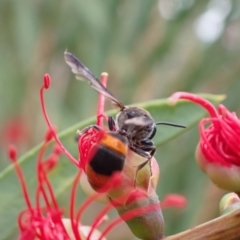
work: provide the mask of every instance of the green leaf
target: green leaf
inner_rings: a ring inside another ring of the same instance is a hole
[[[198,122],[202,118],[206,115],[206,112],[198,106],[186,101],[181,101],[174,106],[169,105],[167,99],[163,100],[156,100],[136,105],[142,107],[149,111],[156,121],[168,121],[186,125],[188,129],[175,128],[167,126],[159,126],[154,141],[157,146],[162,145],[178,135],[184,133]],[[0,240],[5,239],[11,239],[17,230],[17,217],[20,211],[24,209],[25,205],[20,187],[13,166],[11,165],[0,173],[0,197],[1,201],[0,208]],[[66,157],[62,157],[57,166],[50,174],[51,181],[57,198],[68,193],[76,171],[75,167]],[[39,145],[20,158],[19,163],[24,173],[28,188],[30,193],[31,199],[34,199],[34,193],[36,185],[36,179],[35,168],[38,151],[41,145]],[[75,156],[78,157],[77,145],[74,139],[76,130],[84,128],[84,127],[94,123],[95,118],[90,118],[75,125],[59,134],[61,140],[69,151]],[[203,95],[214,104],[221,102],[225,97],[221,95]],[[115,115],[117,111],[109,111],[106,115]],[[69,204],[65,202],[65,208],[66,210]]]

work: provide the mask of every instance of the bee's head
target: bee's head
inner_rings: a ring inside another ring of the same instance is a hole
[[[118,130],[125,133],[128,138],[132,140],[143,140],[149,138],[154,130],[156,126],[154,120],[148,111],[138,107],[125,107],[124,109],[117,114],[116,119],[117,130]]]

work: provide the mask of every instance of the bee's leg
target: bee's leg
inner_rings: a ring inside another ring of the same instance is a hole
[[[151,151],[148,156],[146,161],[145,161],[139,165],[137,167],[137,172],[138,174],[138,170],[139,172],[146,164],[151,162],[151,160],[154,155],[156,151],[156,148],[157,147],[153,146]],[[151,176],[152,174],[151,168],[150,166]]]
[[[144,158],[149,158],[150,155],[150,159],[155,153],[156,149],[156,147],[152,141],[153,140],[148,139],[140,141],[136,144],[129,146],[131,150],[132,150],[141,156],[146,157]]]
[[[140,141],[138,145],[139,145],[141,149],[142,146],[154,146],[154,145],[151,139],[148,139]]]
[[[95,124],[95,125],[90,126],[94,128],[97,129],[95,130],[101,131],[102,129],[100,126]]]
[[[102,130],[100,126],[99,128],[99,126],[95,124],[96,125],[91,125],[86,127],[80,131],[81,130],[77,130],[76,133],[77,134],[76,138],[77,142],[82,135],[83,134],[90,130],[92,128],[97,129],[95,130],[101,131]]]
[[[83,134],[89,130],[91,128],[95,126],[93,125],[89,125],[91,126],[88,126],[81,130],[77,130],[76,133],[75,141],[76,139],[77,143],[82,135]]]
[[[108,119],[107,123],[108,121],[108,126],[110,131],[116,131],[116,124],[114,119],[111,115],[110,117],[109,115]]]
[[[148,159],[142,163],[138,165],[135,173],[134,182],[134,189],[136,186],[137,179],[138,175],[138,172],[149,163],[150,165],[151,158]],[[150,168],[150,172],[151,176],[152,176],[151,166]]]
[[[156,151],[156,147],[152,144],[152,146],[141,146],[141,148],[135,148],[135,150],[134,151],[140,155],[147,158],[147,160],[138,165],[136,171],[134,181],[134,187],[136,187],[136,182],[138,174],[139,171],[149,163],[150,165],[150,174],[152,177],[151,160],[154,155]]]
[[[156,151],[156,147],[154,146],[144,146],[143,145],[142,150],[147,151],[148,151],[148,152],[150,155],[144,163],[146,164],[142,165],[143,163],[138,166],[138,170],[137,171],[141,170],[141,168],[143,168],[149,161],[150,167],[150,174],[152,175],[151,163],[151,159],[154,155]]]
[[[145,139],[147,140],[143,140],[137,145],[141,146],[138,148],[144,151],[150,155],[150,157],[148,157],[150,163],[150,160],[154,155],[156,151],[156,147],[152,141],[150,140],[152,139]],[[150,169],[151,171],[151,168]]]

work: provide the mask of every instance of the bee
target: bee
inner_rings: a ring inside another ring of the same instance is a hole
[[[76,76],[77,79],[82,80],[87,80],[92,88],[112,101],[119,109],[119,113],[117,114],[115,119],[111,116],[108,117],[108,126],[110,131],[106,133],[106,138],[112,140],[107,142],[107,144],[100,141],[99,145],[101,150],[97,151],[93,157],[93,162],[89,165],[97,163],[93,170],[102,169],[106,167],[105,157],[104,154],[108,155],[117,154],[117,157],[112,157],[112,162],[121,162],[121,166],[118,170],[122,169],[124,165],[123,159],[127,158],[125,149],[129,148],[136,153],[146,159],[146,160],[137,166],[137,172],[149,162],[156,152],[156,147],[152,140],[156,133],[157,125],[166,125],[176,127],[185,128],[186,126],[178,124],[166,122],[155,122],[153,118],[148,111],[140,107],[128,106],[123,105],[120,101],[116,99],[112,93],[100,82],[98,78],[93,75],[87,67],[83,65],[79,59],[69,52],[65,51],[64,55],[66,63],[70,66],[72,71]],[[120,141],[125,147],[123,152],[119,151],[118,146],[113,148],[114,142],[113,140]],[[98,125],[94,125],[95,129],[99,129]],[[109,174],[108,172],[104,172],[105,176]]]

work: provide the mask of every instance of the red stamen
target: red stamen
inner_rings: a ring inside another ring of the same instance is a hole
[[[45,170],[45,160],[43,163],[43,157],[47,146],[47,142],[46,141],[40,150],[37,163],[37,174],[38,182],[39,186],[37,187],[36,196],[36,201],[37,207],[36,209],[42,223],[41,224],[40,223],[38,228],[40,229],[41,233],[41,239],[48,239],[48,237],[45,238],[44,236],[48,236],[49,227],[57,233],[52,233],[53,236],[58,236],[67,235],[66,231],[61,220],[61,211],[60,211],[56,200],[50,183],[47,177]],[[46,208],[41,208],[40,205],[40,197],[42,194],[44,201],[45,205],[46,203]],[[35,221],[33,218],[33,222],[38,221],[35,217]],[[53,221],[52,222],[50,226],[49,225],[49,221]],[[44,212],[46,211],[45,218],[44,216]],[[45,224],[47,224],[45,229]],[[49,239],[51,238],[49,235]],[[52,225],[53,222],[54,225]]]
[[[51,81],[50,76],[47,74],[45,74],[44,77],[44,85],[45,89],[48,89],[50,85]]]
[[[25,230],[24,229],[27,227],[23,224],[26,222],[23,221],[24,215],[28,213],[28,210],[23,210],[25,211],[21,211],[18,217],[18,225],[20,229],[21,232]]]
[[[47,173],[53,169],[57,165],[59,156],[57,154],[53,153],[49,158],[45,160],[42,164],[43,167],[45,172]]]
[[[212,132],[216,129],[212,126],[208,127],[207,131],[204,126],[206,123],[214,121],[215,120],[211,119],[207,118],[209,119],[202,119],[199,124],[199,129],[201,137],[200,140],[200,147],[204,156],[211,162],[217,162],[221,163],[225,165],[227,164],[228,165],[224,159],[216,152],[215,147],[215,143],[214,145],[210,143],[215,139],[211,136],[215,136],[215,133]]]
[[[46,110],[45,108],[44,99],[44,92],[46,81],[45,83],[45,79],[47,79],[49,79],[49,81],[50,82],[50,76],[48,75],[46,73],[46,75],[44,76],[44,84],[40,91],[40,97],[42,110],[46,121],[49,128],[52,132],[53,136],[55,140],[59,145],[63,152],[72,162],[73,163],[78,167],[79,167],[79,163],[67,150],[63,145],[57,135],[54,130],[54,128],[51,123]],[[47,77],[48,78],[45,78],[45,77],[47,75]],[[48,84],[47,86],[49,86]]]
[[[56,155],[60,155],[62,153],[62,149],[57,145],[55,145],[53,151]]]
[[[13,145],[9,145],[8,150],[8,156],[11,161],[15,162],[17,157],[17,150],[15,146]]]
[[[234,145],[231,146],[231,142],[232,144],[234,140],[229,135],[226,142],[226,138],[222,138],[223,126],[220,132],[216,130],[213,126],[209,126],[206,130],[204,127],[205,123],[217,121],[222,124],[220,125],[222,126],[226,124],[222,120],[224,119],[217,118],[219,119],[204,119],[200,121],[199,126],[201,138],[200,141],[200,147],[203,154],[208,161],[214,163],[220,163],[226,167],[230,167],[232,165],[230,164],[240,165],[239,159],[239,155],[237,151],[238,148],[234,149]]]
[[[170,97],[170,101],[173,101],[174,103],[178,100],[180,99],[189,100],[197,104],[198,104],[207,110],[212,118],[218,118],[219,116],[217,111],[213,104],[208,101],[205,99],[201,97],[194,94],[193,94],[186,92],[176,92]],[[218,125],[217,123],[215,127],[218,127]]]
[[[79,162],[80,168],[84,170],[85,172],[85,168],[88,162],[91,158],[92,156],[89,156],[89,153],[92,148],[93,145],[99,142],[104,135],[104,131],[101,131],[97,130],[93,127],[89,129],[80,136],[78,143],[79,151],[81,160]],[[94,153],[93,149],[91,153],[93,155]]]
[[[48,141],[52,140],[53,136],[53,132],[55,132],[55,128],[54,130],[50,129],[49,129],[45,135],[44,141],[46,142],[50,142]]]
[[[101,127],[102,129],[103,127],[103,118],[108,119],[104,113],[105,98],[103,94],[100,93],[98,102],[97,119],[97,125]],[[107,73],[102,73],[101,76],[101,82],[106,88],[107,83],[108,75]]]
[[[161,209],[166,208],[172,207],[179,208],[183,208],[185,207],[187,203],[187,199],[184,196],[176,194],[168,194],[168,196],[167,194],[163,200],[162,200],[160,204],[161,208]]]
[[[38,189],[36,199],[37,205],[39,209],[40,207],[40,199],[39,194],[42,193],[44,200],[44,201],[49,209],[50,207],[50,201],[49,201],[43,185],[46,180],[46,176],[42,165],[43,156],[45,152],[47,146],[46,141],[41,148],[39,152],[37,163],[37,168],[36,172],[37,172],[38,183],[39,185],[37,189]],[[56,202],[55,199],[53,198],[54,204],[55,206]]]
[[[80,170],[75,178],[74,182],[73,183],[71,194],[70,201],[70,217],[72,229],[73,232],[76,240],[81,240],[78,230],[78,225],[79,227],[78,221],[75,220],[74,211],[75,203],[75,199],[77,187],[79,183],[79,181],[82,171]]]
[[[14,146],[10,146],[8,152],[9,157],[11,161],[12,161],[16,172],[19,180],[20,182],[21,188],[24,198],[26,204],[29,210],[32,211],[32,207],[28,192],[25,179],[21,169],[17,161],[17,152],[15,147]]]

